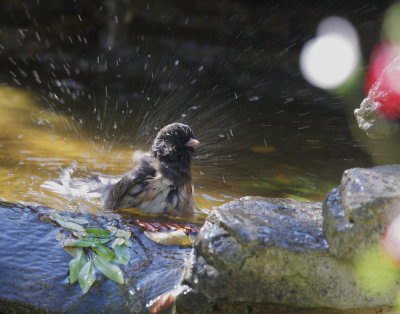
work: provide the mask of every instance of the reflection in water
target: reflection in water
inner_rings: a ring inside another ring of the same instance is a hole
[[[243,124],[233,112],[225,110],[227,117],[232,123],[232,127],[224,132],[223,115],[209,123],[208,112],[191,102],[183,121],[191,125],[202,144],[194,160],[193,170],[195,199],[198,206],[194,221],[202,221],[210,209],[230,200],[247,195],[276,196],[300,199],[322,200],[330,189],[337,185],[343,169],[362,164],[362,156],[351,141],[345,127],[338,129],[332,120],[316,121],[307,113],[277,113],[270,122],[257,123],[241,131]],[[102,212],[99,199],[86,193],[95,182],[90,180],[94,176],[107,180],[124,173],[133,167],[132,155],[139,148],[146,150],[155,134],[154,123],[160,123],[154,115],[153,123],[132,125],[139,120],[132,119],[131,126],[136,133],[129,132],[129,128],[124,128],[129,122],[119,121],[116,129],[110,130],[108,126],[117,121],[116,116],[103,114],[97,122],[90,121],[92,112],[80,118],[58,112],[48,108],[42,109],[35,100],[35,94],[9,87],[0,87],[0,120],[2,127],[0,159],[1,199],[12,202],[41,204],[58,209],[96,213]],[[50,187],[42,184],[51,179],[59,179],[62,185]],[[211,112],[224,114],[219,106],[214,106]],[[88,131],[91,122],[95,131]],[[137,110],[145,116],[142,106]],[[246,119],[257,120],[249,115]],[[332,139],[332,129],[336,133]],[[88,121],[86,125],[82,120]],[[258,110],[256,105],[253,110]]]
[[[32,203],[42,204],[62,210],[85,211],[96,213],[101,211],[98,196],[94,191],[99,179],[102,183],[115,182],[114,176],[118,176],[131,169],[134,165],[132,159],[135,149],[115,144],[101,142],[99,139],[84,138],[79,122],[74,121],[73,117],[45,111],[38,108],[34,102],[32,94],[8,87],[4,87],[0,89],[2,137],[0,141],[1,148],[0,159],[2,177],[2,199],[13,202]],[[222,196],[217,192],[202,192],[196,195],[197,203],[201,206],[211,208],[235,197],[230,195]],[[200,209],[197,216],[204,216]],[[57,178],[58,182],[48,181]]]
[[[122,160],[129,164],[130,152],[117,146],[113,147],[113,159],[106,156],[111,150],[100,143],[90,140],[86,141],[79,137],[65,134],[71,130],[76,130],[79,135],[79,127],[70,117],[51,114],[36,107],[33,101],[32,94],[3,86],[0,90],[0,104],[2,132],[1,142],[0,168],[2,181],[2,199],[13,202],[23,202],[44,204],[61,210],[64,209],[77,210],[73,201],[53,196],[39,187],[46,180],[69,174],[83,175],[103,169],[107,166],[111,168],[118,167]],[[52,124],[55,132],[50,132],[43,124]]]

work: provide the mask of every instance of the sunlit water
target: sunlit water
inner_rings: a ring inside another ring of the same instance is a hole
[[[146,150],[148,145],[138,142],[133,147],[121,145],[112,141],[101,140],[98,136],[85,135],[80,121],[76,121],[73,117],[56,112],[42,110],[34,99],[35,94],[9,87],[1,87],[0,92],[0,117],[2,129],[0,140],[0,155],[1,199],[5,201],[28,204],[41,204],[61,210],[69,210],[96,213],[100,214],[106,212],[101,208],[99,198],[88,193],[91,176],[99,176],[105,180],[113,178],[131,169],[135,165],[132,159],[133,153],[140,148]],[[240,196],[234,191],[228,193],[221,189],[217,191],[204,188],[202,180],[195,179],[195,192],[196,199],[199,209],[196,216],[201,217],[215,206]],[[47,181],[58,178],[60,185],[58,191],[52,192]],[[194,169],[194,178],[202,177],[201,171],[198,167]],[[145,142],[150,143],[157,130],[152,130]],[[75,179],[89,179],[80,186]],[[103,130],[106,135],[108,130]]]
[[[352,139],[345,123],[334,116],[318,120],[312,112],[289,113],[284,110],[275,112],[259,121],[255,117],[258,109],[255,105],[252,109],[256,114],[250,112],[244,119],[241,112],[234,112],[222,106],[205,107],[201,101],[175,111],[173,103],[171,113],[167,105],[157,109],[151,107],[118,105],[125,108],[118,116],[118,111],[107,114],[97,109],[87,100],[78,104],[91,108],[83,116],[75,117],[73,113],[63,113],[46,104],[35,92],[28,92],[21,89],[4,86],[0,88],[0,122],[2,127],[0,139],[0,180],[1,200],[26,204],[39,204],[58,209],[104,214],[111,214],[100,207],[100,198],[87,193],[87,186],[71,185],[72,180],[89,178],[96,175],[110,180],[134,167],[132,156],[137,149],[147,150],[158,129],[165,124],[178,120],[190,124],[202,144],[194,160],[193,170],[195,197],[198,208],[194,220],[201,222],[209,211],[221,204],[246,195],[273,196],[322,201],[331,188],[338,185],[342,171],[349,167],[373,165],[370,156],[357,147],[361,141]],[[59,179],[62,183],[62,188],[55,192],[47,189],[45,181]],[[108,99],[102,100],[96,102],[104,104]],[[264,104],[260,99],[258,106]],[[386,156],[384,152],[376,155]]]
[[[87,83],[70,80],[44,79],[49,82],[43,90],[36,85],[22,84],[20,88],[5,85],[0,87],[0,199],[9,202],[47,206],[55,209],[89,213],[111,217],[117,214],[101,208],[99,198],[89,191],[93,175],[104,180],[112,180],[134,167],[132,156],[138,150],[148,150],[157,131],[166,124],[176,121],[188,123],[201,143],[193,162],[193,182],[197,209],[192,222],[202,223],[209,212],[223,203],[248,195],[254,195],[322,201],[330,190],[339,184],[342,173],[347,168],[398,162],[398,146],[389,140],[371,141],[358,131],[355,120],[341,111],[344,100],[321,93],[312,94],[312,90],[297,90],[287,82],[288,94],[280,98],[263,96],[254,92],[246,94],[220,88],[197,88],[188,83],[170,89],[168,82],[174,81],[174,77],[165,78],[153,86],[150,80],[144,80],[146,88],[142,89],[126,80],[122,81],[106,78]],[[190,253],[188,248],[161,246],[153,243],[140,233],[146,244],[143,250],[153,254],[146,256],[146,263],[153,267],[138,268],[137,297],[143,305],[178,282],[185,254]],[[164,220],[165,217],[142,215],[134,210],[125,210],[121,213],[134,219]],[[48,189],[48,182],[57,179],[61,184],[55,189]],[[158,262],[169,267],[160,269]],[[334,108],[335,100],[340,109]]]

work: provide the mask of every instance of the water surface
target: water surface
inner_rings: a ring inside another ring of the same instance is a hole
[[[361,149],[360,139],[353,139],[344,117],[335,112],[330,116],[317,115],[310,111],[288,112],[281,103],[282,110],[267,115],[260,110],[266,111],[267,105],[260,99],[243,118],[243,110],[237,111],[238,106],[223,103],[210,106],[200,99],[181,107],[167,103],[160,107],[138,104],[131,105],[128,99],[121,110],[112,108],[111,114],[104,114],[104,104],[108,99],[96,100],[103,105],[97,110],[91,99],[77,103],[90,109],[75,114],[72,109],[64,104],[66,111],[56,110],[41,100],[36,92],[2,85],[0,89],[0,104],[2,132],[0,139],[1,200],[29,204],[41,204],[58,209],[98,213],[103,212],[97,199],[90,198],[83,192],[71,191],[64,196],[50,191],[40,186],[49,179],[63,179],[67,187],[70,178],[85,178],[95,175],[111,177],[120,175],[133,167],[132,155],[137,149],[147,150],[159,128],[172,121],[180,121],[190,124],[202,144],[194,160],[193,170],[195,197],[198,206],[197,217],[200,222],[206,213],[222,203],[247,195],[286,197],[322,201],[329,190],[338,184],[343,170],[355,166],[368,166],[373,164],[370,156]],[[117,98],[121,95],[108,96]],[[241,101],[234,99],[232,103]]]

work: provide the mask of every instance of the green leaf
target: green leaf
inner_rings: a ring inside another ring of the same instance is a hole
[[[91,258],[82,268],[79,273],[78,278],[79,283],[84,294],[88,291],[95,281],[96,279],[94,270],[93,265],[93,261]]]
[[[72,240],[68,240],[64,242],[64,246],[81,247],[92,247],[99,244],[103,244],[108,242],[112,240],[110,238],[106,239],[98,238],[82,238],[80,239]]]
[[[69,264],[70,274],[70,283],[72,284],[78,279],[78,275],[83,266],[86,264],[86,259],[82,248],[79,248],[77,251],[77,256],[71,260]]]
[[[84,227],[81,226],[81,225],[71,221],[66,217],[59,215],[51,215],[50,214],[49,219],[55,222],[62,227],[63,227],[70,230],[79,231],[85,231]]]
[[[114,262],[120,264],[126,265],[129,263],[130,257],[130,252],[128,248],[124,245],[115,245],[114,248],[115,253],[115,257]]]
[[[82,232],[86,231],[83,229],[85,228],[80,225],[73,222],[69,221],[62,222],[62,221],[57,220],[55,221],[63,227],[70,230]]]
[[[85,229],[88,235],[88,236],[92,237],[101,238],[108,238],[113,236],[114,234],[114,233],[108,230],[103,229],[99,228],[87,228]]]
[[[157,243],[164,245],[190,245],[195,241],[190,239],[186,233],[182,230],[173,230],[175,231],[163,232],[156,232],[144,231],[144,233],[148,238]]]
[[[132,247],[132,245],[133,245],[131,240],[127,239],[124,240],[124,245],[126,245],[128,247]]]
[[[108,278],[120,284],[124,284],[124,278],[121,269],[116,265],[114,265],[107,261],[107,260],[96,254],[94,254],[93,259],[95,265],[97,269],[101,272]]]
[[[116,233],[117,231],[117,227],[110,225],[112,226],[106,226],[106,229],[112,232],[112,233]]]
[[[112,245],[113,249],[116,245],[123,245],[126,239],[122,238],[119,238],[119,237],[115,239]]]
[[[69,221],[74,222],[74,223],[82,225],[90,223],[85,219],[83,218],[75,218],[63,216],[64,217]]]
[[[98,244],[92,247],[92,249],[100,256],[106,259],[111,262],[113,261],[116,255],[115,255],[114,251],[107,247],[101,244]]]
[[[131,237],[131,232],[126,230],[118,229],[116,233],[116,236],[119,237],[123,238],[128,239]]]
[[[73,236],[77,238],[84,238],[88,236],[89,235],[85,232],[79,231],[72,231]]]
[[[71,247],[63,246],[64,250],[73,257],[75,258],[78,254],[78,253],[81,248],[79,247]]]
[[[64,216],[56,213],[57,214],[50,215],[58,219],[66,221],[68,221],[81,225],[90,223],[85,219],[83,218],[73,218],[68,216]]]

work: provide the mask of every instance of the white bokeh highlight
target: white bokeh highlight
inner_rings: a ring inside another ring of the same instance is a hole
[[[318,27],[316,37],[311,39],[303,46],[300,57],[300,68],[303,75],[308,82],[318,87],[326,89],[334,89],[340,87],[352,74],[356,69],[360,62],[360,52],[358,36],[354,27],[345,19],[338,17],[329,17],[321,22]]]

